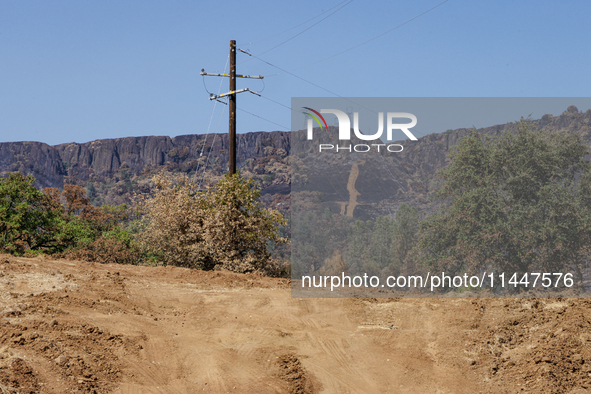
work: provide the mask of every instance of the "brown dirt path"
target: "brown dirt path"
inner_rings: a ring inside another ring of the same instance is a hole
[[[483,322],[486,311],[476,301],[443,299],[403,300],[310,299],[291,299],[288,281],[226,272],[206,272],[177,268],[123,266],[0,256],[0,393],[197,393],[499,393],[528,392],[509,379],[510,369],[493,370],[498,360],[480,345],[491,332]]]

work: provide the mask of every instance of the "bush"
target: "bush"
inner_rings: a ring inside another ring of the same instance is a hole
[[[484,138],[475,131],[462,139],[450,154],[451,162],[441,173],[443,184],[437,196],[447,204],[420,225],[419,246],[422,259],[431,269],[474,273],[482,269],[509,272],[559,272],[563,269],[577,268],[585,261],[591,239],[591,167],[585,157],[590,151],[577,134],[553,133],[536,129],[525,120],[518,123],[516,133],[505,133],[497,138]]]
[[[280,236],[278,226],[285,224],[285,220],[279,212],[262,208],[258,199],[261,195],[253,179],[246,179],[237,174],[232,176],[227,175],[217,183],[201,191],[184,175],[173,177],[160,174],[152,178],[156,188],[153,196],[140,201],[145,217],[145,228],[141,235],[141,244],[148,252],[161,257],[164,264],[196,268],[207,270],[224,269],[242,273],[251,272],[259,272],[267,274],[275,274],[280,270],[267,251],[267,242],[286,243],[287,239]]]
[[[28,250],[36,250],[50,245],[53,241],[53,235],[60,216],[56,206],[50,197],[33,187],[35,178],[31,176],[25,176],[20,173],[10,173],[7,178],[0,178],[0,250],[5,252],[21,254]]]
[[[62,193],[57,188],[45,188],[44,192],[52,202],[53,209],[60,215],[53,230],[53,240],[46,248],[47,253],[62,253],[68,251],[80,250],[88,247],[102,236],[113,231],[119,231],[120,224],[129,219],[127,205],[114,206],[106,205],[99,208],[93,206],[87,197],[84,189],[76,185],[65,185]]]
[[[16,254],[24,254],[28,256],[36,256],[43,253],[55,254],[95,261],[107,262],[136,263],[141,255],[137,246],[128,232],[121,230],[120,223],[128,219],[127,206],[108,206],[97,208],[90,203],[83,188],[75,185],[65,185],[62,193],[57,188],[47,188],[42,192],[33,186],[35,179],[31,176],[24,176],[20,173],[10,173],[7,178],[0,178],[0,251]]]
[[[102,235],[91,243],[82,248],[66,252],[61,255],[65,258],[99,262],[104,263],[135,264],[139,263],[143,259],[143,254],[135,242],[130,239],[127,243],[126,240],[119,237],[114,237],[108,234]]]
[[[82,219],[78,217],[74,217],[68,220],[61,218],[58,221],[53,234],[53,241],[47,249],[47,253],[58,253],[70,249],[76,249],[83,248],[90,244],[100,236],[100,232],[94,227],[90,221]]]

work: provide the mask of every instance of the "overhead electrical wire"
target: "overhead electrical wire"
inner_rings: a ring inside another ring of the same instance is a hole
[[[290,28],[279,33],[274,34],[265,38],[245,44],[246,45],[250,45],[258,43],[266,40],[280,35],[297,28],[319,17],[346,2],[350,0],[345,0],[340,3],[339,3],[325,11],[297,25]]]
[[[208,138],[209,132],[215,111],[217,101],[214,105],[206,133],[206,135],[202,147],[199,157],[203,157],[203,152]],[[194,177],[192,178],[194,182],[198,174],[199,166],[199,162],[198,162]],[[230,56],[229,53],[224,67],[223,73],[227,68]],[[220,80],[220,85],[218,89],[218,96],[221,90],[223,80]],[[207,92],[211,95],[206,86],[204,78],[203,79],[203,83],[205,88]],[[204,173],[206,167],[209,160],[209,154],[211,151],[208,154],[206,165],[204,168]],[[215,134],[214,136],[214,143],[215,141]],[[224,110],[222,110],[223,115]],[[218,126],[219,129],[219,123]]]
[[[377,112],[369,108],[363,106],[349,99],[334,92],[315,83],[305,79],[291,72],[269,62],[255,55],[250,55],[253,57],[264,63],[280,70],[288,74],[305,82],[325,91],[333,95],[341,98],[352,103],[372,112],[377,114]]]
[[[266,121],[270,123],[274,124],[283,128],[289,131],[291,129],[282,125],[260,116],[245,110],[237,107],[238,110],[245,112],[251,115]]]
[[[260,94],[259,93],[260,97],[261,97],[265,99],[275,103],[288,109],[295,112],[299,112],[290,107],[279,102],[268,97],[264,96]]]
[[[434,10],[442,5],[446,3],[451,0],[445,0],[427,10],[420,14],[415,16],[396,26],[390,29],[359,44],[322,59],[290,70],[293,71],[308,67],[325,61],[348,52],[366,44],[377,39],[417,19]],[[267,77],[276,76],[281,73],[264,76]]]
[[[258,54],[259,56],[269,52],[286,43],[297,37],[325,20],[334,14],[354,1],[355,0],[349,0],[349,1],[328,15],[322,19],[303,30],[295,35],[284,41],[276,45],[271,48],[264,51]]]
[[[278,44],[258,54],[259,56],[269,52],[286,43],[297,37],[325,20],[355,0],[346,0],[345,4],[340,7],[322,19],[308,27],[300,32]],[[250,52],[242,49],[239,50],[250,56],[254,56]],[[248,62],[253,59],[248,59],[238,63],[239,64],[243,64]],[[339,3],[339,5],[341,4],[343,3]],[[337,6],[333,7],[334,8]]]
[[[363,42],[347,49],[325,58],[312,63],[289,70],[284,69],[269,62],[259,57],[261,55],[291,40],[329,17],[353,1],[342,2],[330,9],[338,8],[341,4],[346,3],[324,18],[308,28],[287,40],[257,55],[254,55],[244,50],[240,49],[243,52],[279,70],[303,81],[336,96],[344,99],[354,104],[360,105],[334,92],[315,83],[305,79],[291,72],[300,69],[325,61],[357,48],[368,43],[393,31],[409,23],[430,12],[448,2],[450,0],[445,0],[425,11],[386,31]],[[266,97],[265,98],[289,109],[294,112],[292,108]],[[363,108],[375,113],[376,112],[368,108],[361,106]],[[271,76],[275,76],[281,73],[270,75]],[[293,28],[286,30],[287,31],[292,30]],[[273,36],[275,36],[283,33],[279,33]],[[265,39],[257,41],[258,42],[265,40]],[[251,114],[253,115],[258,117],[258,115]],[[323,13],[329,12],[328,10]],[[301,24],[309,22],[307,21]]]

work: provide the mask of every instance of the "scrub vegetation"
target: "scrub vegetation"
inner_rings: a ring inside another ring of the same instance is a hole
[[[439,211],[421,223],[416,249],[422,262],[428,267],[446,271],[475,273],[480,268],[509,272],[558,272],[565,268],[573,269],[580,274],[580,268],[588,256],[591,237],[591,177],[590,164],[585,158],[589,151],[578,134],[540,131],[523,121],[518,124],[516,133],[505,133],[496,138],[484,138],[475,131],[461,140],[450,154],[451,163],[441,172],[441,186],[436,197],[443,202]]]
[[[48,254],[91,261],[157,265],[171,265],[208,270],[224,269],[244,273],[256,272],[284,277],[293,268],[296,275],[321,271],[327,263],[345,267],[350,274],[402,275],[424,271],[443,270],[450,274],[460,272],[473,274],[479,270],[515,272],[554,272],[566,267],[580,277],[591,243],[591,177],[588,148],[579,134],[565,131],[538,129],[530,121],[522,120],[512,130],[493,137],[473,132],[460,139],[448,156],[448,163],[437,175],[438,189],[430,196],[433,202],[431,209],[420,211],[406,204],[400,204],[394,213],[374,220],[360,221],[331,211],[322,205],[322,197],[314,192],[298,196],[297,203],[283,214],[267,207],[273,205],[279,207],[284,203],[266,201],[255,178],[238,175],[218,177],[218,181],[196,185],[187,174],[158,173],[131,204],[93,206],[89,196],[97,190],[74,185],[39,190],[34,187],[34,178],[17,172],[0,179],[0,251],[17,255]],[[286,245],[292,230],[296,243]],[[286,262],[290,255],[293,267]]]
[[[261,207],[259,190],[254,181],[237,175],[225,177],[201,190],[185,176],[160,173],[153,178],[154,190],[138,197],[133,209],[124,204],[118,206],[104,205],[98,208],[91,204],[84,189],[75,185],[65,185],[63,191],[48,187],[41,192],[33,186],[35,178],[11,172],[6,178],[0,178],[0,252],[22,255],[48,254],[75,259],[112,263],[171,265],[209,270],[224,269],[242,273],[257,272],[269,275],[286,275],[289,268],[272,258],[267,248],[269,243],[282,244],[287,242],[287,238],[281,236],[279,226],[287,224],[281,213]]]

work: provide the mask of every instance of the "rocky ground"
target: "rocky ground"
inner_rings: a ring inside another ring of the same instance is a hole
[[[0,255],[0,393],[9,393],[391,393],[562,393],[579,394],[591,391],[591,302],[578,299],[390,299],[292,299],[288,280],[222,272],[206,272],[177,268],[104,265],[62,260],[29,259]]]

